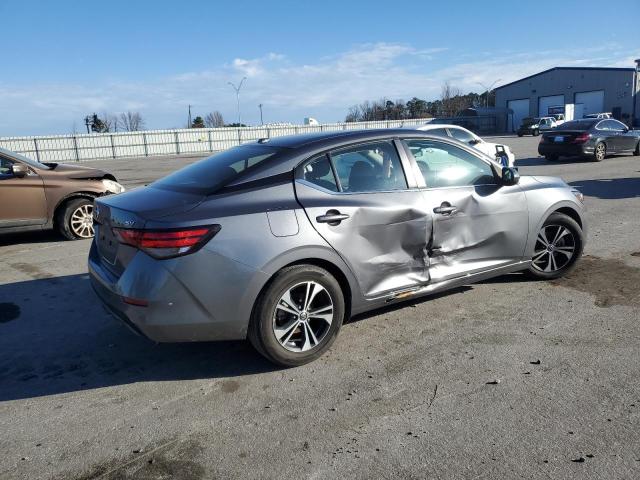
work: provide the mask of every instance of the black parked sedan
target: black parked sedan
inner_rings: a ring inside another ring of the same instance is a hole
[[[538,147],[538,153],[551,161],[556,160],[562,156],[576,156],[587,157],[594,161],[601,161],[609,154],[632,153],[640,156],[640,130],[630,130],[625,124],[613,119],[581,119],[567,122],[559,126],[552,131],[543,134]]]

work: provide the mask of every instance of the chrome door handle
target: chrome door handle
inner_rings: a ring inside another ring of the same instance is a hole
[[[441,206],[433,209],[433,212],[437,214],[444,215],[449,215],[457,211],[457,207],[451,205],[447,202],[443,202]]]
[[[345,214],[341,214],[338,210],[330,210],[325,213],[327,214],[321,215],[316,217],[316,221],[319,223],[326,223],[332,226],[338,225],[344,220],[348,219],[349,215]]]

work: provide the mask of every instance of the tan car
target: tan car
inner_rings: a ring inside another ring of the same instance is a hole
[[[0,148],[0,233],[54,228],[68,239],[92,238],[94,234],[93,221],[93,202],[95,198],[103,195],[122,193],[125,189],[116,180],[114,176],[102,170],[82,166],[52,163],[41,163],[27,158],[19,154]]]

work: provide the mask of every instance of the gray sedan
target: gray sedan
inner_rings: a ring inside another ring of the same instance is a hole
[[[96,235],[89,255],[89,271],[93,287],[107,309],[137,332],[159,342],[182,342],[248,338],[258,351],[279,365],[294,366],[314,360],[330,347],[344,321],[354,314],[520,270],[535,278],[554,279],[569,271],[581,255],[585,240],[582,195],[559,179],[550,177],[520,177],[515,168],[503,167],[474,148],[452,139],[404,129],[329,133],[277,138],[239,146],[188,166],[144,188],[96,200],[94,215]]]

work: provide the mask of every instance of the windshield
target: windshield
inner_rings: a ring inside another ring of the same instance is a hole
[[[564,123],[558,127],[558,129],[567,130],[587,130],[591,128],[598,120],[575,120],[569,121]]]
[[[181,169],[151,184],[152,187],[198,194],[207,194],[212,192],[228,183],[241,173],[253,167],[278,153],[282,149],[260,145],[251,144],[240,146],[221,152]]]
[[[0,149],[0,157],[5,157],[9,159],[17,160],[26,164],[34,168],[47,170],[50,168],[49,166],[32,159],[28,158],[23,155],[1,148]]]

